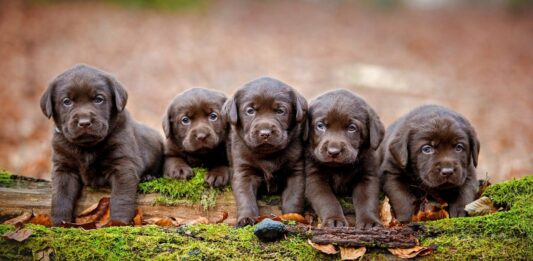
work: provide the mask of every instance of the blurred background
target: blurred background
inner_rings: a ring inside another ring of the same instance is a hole
[[[265,75],[276,77],[293,86],[310,99],[329,89],[342,87],[352,90],[362,96],[376,109],[385,125],[419,105],[433,103],[448,106],[466,116],[476,128],[482,145],[477,177],[496,181],[533,174],[533,1],[509,0],[375,0],[358,1],[324,0],[277,1],[255,0],[248,1],[180,0],[36,1],[0,0],[0,164],[0,168],[17,174],[45,178],[50,178],[51,136],[54,124],[40,112],[39,99],[51,78],[77,63],[87,63],[113,73],[126,87],[130,96],[127,107],[136,119],[160,130],[162,117],[168,103],[177,93],[194,86],[203,86],[220,90],[229,95],[249,80]]]

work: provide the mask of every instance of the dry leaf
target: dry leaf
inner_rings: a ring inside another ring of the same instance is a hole
[[[102,198],[99,202],[92,205],[85,209],[80,213],[79,212],[78,217],[83,216],[91,215],[89,214],[94,211],[98,208],[98,207]]]
[[[484,196],[470,203],[465,206],[465,210],[468,214],[470,216],[480,216],[494,213],[497,211],[493,204],[492,200],[488,197]]]
[[[307,222],[305,218],[301,215],[297,213],[288,213],[286,214],[280,215],[279,218],[282,221],[295,221],[301,223],[307,224]]]
[[[192,221],[187,222],[187,225],[204,224],[209,224],[209,220],[205,217],[200,217],[194,220],[190,220]]]
[[[106,211],[103,216],[100,217],[97,223],[97,227],[101,227],[105,225],[109,222],[110,218],[110,208],[107,208]]]
[[[105,214],[109,211],[110,199],[109,197],[104,197],[99,200],[95,208],[93,204],[92,206],[86,209],[79,215],[75,218],[75,223],[80,224],[90,223],[93,222],[102,223],[106,223],[104,222],[99,222]]]
[[[224,222],[228,217],[229,216],[228,212],[224,211],[221,218],[220,219],[215,221],[215,224],[219,224]]]
[[[33,232],[31,229],[24,228],[22,229],[18,229],[14,231],[6,232],[3,236],[5,237],[3,238],[15,240],[19,242],[21,242],[25,240],[31,236]]]
[[[413,258],[419,256],[424,256],[428,255],[436,249],[436,246],[433,245],[428,247],[424,246],[416,246],[412,248],[389,248],[388,251],[392,253],[394,255],[398,257],[407,259],[409,258]]]
[[[29,223],[34,224],[41,225],[45,226],[50,227],[52,226],[52,222],[50,216],[48,215],[42,214],[38,214],[40,215],[35,216],[30,219]]]
[[[49,261],[50,259],[50,254],[54,251],[50,248],[47,248],[43,250],[36,253],[36,256],[37,260],[42,261]]]
[[[366,252],[366,247],[363,246],[359,248],[349,247],[338,247],[340,248],[340,252],[341,260],[354,260],[362,257]]]
[[[14,218],[8,220],[3,223],[4,224],[13,225],[19,227],[24,224],[28,222],[33,216],[33,213],[29,212],[25,212],[20,215]]]
[[[96,222],[80,223],[75,223],[65,222],[63,221],[60,225],[61,227],[68,228],[82,228],[88,230],[97,228]]]
[[[137,207],[135,215],[133,219],[133,222],[134,226],[138,226],[142,225],[142,210],[138,208]]]
[[[436,220],[445,218],[449,218],[449,213],[444,209],[449,205],[445,202],[440,202],[428,201],[427,199],[423,199],[418,212],[412,216],[412,222],[428,221],[432,220]]]
[[[160,218],[158,217],[154,217],[156,218],[152,218],[144,220],[144,224],[153,224],[158,226],[162,226],[166,227],[176,225],[176,224],[171,218],[167,217]],[[177,225],[179,225],[178,223]]]
[[[386,227],[390,227],[391,223],[393,219],[392,217],[391,206],[389,202],[389,198],[385,196],[385,197],[382,203],[380,203],[379,210],[379,215],[381,223]]]
[[[333,254],[337,254],[338,252],[332,244],[318,244],[314,243],[309,239],[308,238],[308,243],[314,248],[322,252],[323,253],[332,255]]]

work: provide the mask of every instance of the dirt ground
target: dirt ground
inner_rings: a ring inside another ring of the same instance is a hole
[[[476,128],[482,144],[477,176],[496,181],[532,174],[533,166],[533,13],[513,14],[504,9],[474,8],[422,10],[363,7],[344,1],[215,1],[195,9],[176,11],[145,10],[78,1],[36,5],[18,1],[0,1],[0,137],[0,167],[20,174],[49,178],[51,147],[49,142],[53,125],[40,111],[38,99],[52,77],[76,63],[87,63],[111,72],[126,86],[130,97],[127,107],[135,118],[161,130],[162,116],[169,101],[179,92],[193,86],[203,86],[218,89],[229,95],[246,82],[263,75],[270,75],[289,83],[310,99],[331,88],[347,88],[365,97],[381,116],[385,125],[419,105],[433,103],[449,106],[466,116]]]

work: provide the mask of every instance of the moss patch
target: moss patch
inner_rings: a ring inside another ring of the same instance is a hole
[[[427,229],[439,235],[433,237],[428,237],[422,240],[424,245],[437,244],[440,248],[428,258],[433,259],[447,259],[451,258],[472,259],[480,259],[533,260],[533,217],[533,175],[524,178],[505,182],[491,186],[483,193],[498,205],[510,206],[509,211],[501,211],[491,215],[476,217],[457,218],[426,222]]]
[[[13,177],[14,177],[11,173],[5,170],[1,170],[0,168],[0,185],[9,185],[13,183],[14,179]]]
[[[208,170],[201,168],[193,168],[194,176],[188,180],[180,180],[168,178],[160,178],[138,184],[140,193],[158,193],[161,195],[156,198],[156,204],[171,205],[184,204],[198,204],[207,209],[216,205],[216,200],[218,196],[228,190],[227,188],[212,188],[204,182],[204,176]]]

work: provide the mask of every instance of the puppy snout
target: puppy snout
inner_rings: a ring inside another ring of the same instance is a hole
[[[200,132],[195,134],[195,139],[198,141],[204,141],[211,135],[208,133],[204,132]]]
[[[341,148],[339,147],[328,147],[327,150],[328,156],[332,157],[333,158],[337,157],[341,152]]]
[[[92,121],[91,118],[87,117],[83,117],[83,118],[78,119],[78,124],[77,122],[78,127],[83,128],[87,128],[91,126],[92,125]]]
[[[265,138],[265,139],[270,137],[272,133],[272,130],[270,129],[263,129],[259,130],[259,136],[263,138]]]
[[[440,174],[443,176],[448,176],[452,175],[455,171],[456,170],[452,167],[442,167],[440,170]]]

